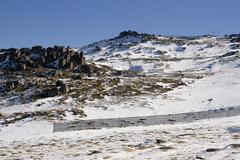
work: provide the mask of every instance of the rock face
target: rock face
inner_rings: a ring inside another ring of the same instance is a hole
[[[12,71],[30,70],[36,68],[41,67],[45,68],[43,67],[58,69],[67,69],[71,70],[84,64],[85,63],[85,59],[83,56],[83,52],[76,52],[72,49],[70,48],[66,48],[62,46],[56,46],[52,47],[44,48],[41,46],[34,46],[30,48],[14,49],[16,48],[4,49],[1,51],[5,53],[0,55],[0,69]]]
[[[240,42],[240,34],[231,34],[230,36],[229,34],[230,41],[231,43]]]
[[[48,97],[54,97],[58,95],[59,95],[59,89],[56,87],[54,87],[46,90],[47,96]]]
[[[56,83],[56,85],[60,87],[59,91],[64,94],[68,93],[70,89],[69,89],[68,85],[63,82],[59,80],[57,80]]]
[[[82,52],[78,52],[68,47],[66,48],[62,46],[57,46],[45,48],[41,46],[34,46],[31,48],[25,48],[17,49],[13,48],[5,49],[0,49],[0,74],[1,78],[0,83],[0,98],[7,98],[14,95],[14,98],[9,100],[10,102],[9,104],[15,103],[15,100],[22,104],[25,104],[37,101],[39,99],[51,97],[62,96],[58,98],[66,97],[73,94],[77,97],[80,92],[76,92],[81,88],[80,84],[83,85],[81,82],[83,80],[85,81],[83,77],[90,76],[100,76],[111,75],[112,69],[108,67],[104,67],[93,63],[86,63]]]
[[[14,90],[15,87],[19,84],[18,81],[9,81],[7,82],[6,83],[6,89],[7,91],[11,91]]]

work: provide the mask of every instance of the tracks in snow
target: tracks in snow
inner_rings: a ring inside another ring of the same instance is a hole
[[[233,116],[240,115],[240,106],[233,106],[235,107],[231,107],[218,109],[206,111],[192,112],[186,113],[172,114],[166,115],[144,116],[134,117],[112,118],[101,119],[83,120],[76,121],[70,122],[65,122],[55,123],[54,126],[53,131],[56,132],[72,131],[79,130],[97,129],[108,128],[120,127],[139,126],[157,125],[164,124],[186,123],[192,122],[194,121],[207,119],[225,117],[229,117]]]

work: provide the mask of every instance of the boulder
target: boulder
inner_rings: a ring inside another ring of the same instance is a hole
[[[9,60],[12,61],[17,61],[20,57],[21,56],[20,51],[16,49],[17,50],[12,50],[10,51],[10,55]]]
[[[73,108],[71,109],[74,116],[75,115],[83,116],[84,114],[83,110],[79,108]]]
[[[73,54],[70,53],[68,53],[64,55],[64,59],[65,59],[67,63],[71,60],[71,55]]]
[[[118,37],[121,38],[127,36],[139,36],[140,34],[138,32],[129,30],[128,31],[124,31],[120,33]]]
[[[58,70],[56,70],[53,72],[53,76],[58,77],[64,76],[63,75],[62,71]]]
[[[66,59],[62,58],[60,59],[59,60],[59,68],[65,68],[65,67],[67,63]]]
[[[35,63],[32,61],[30,57],[25,55],[25,57],[23,58],[25,62],[24,63],[28,66],[32,68],[36,67],[35,66]]]
[[[42,56],[38,58],[38,64],[43,65],[44,65],[46,61],[45,60],[44,56]]]
[[[93,71],[92,67],[88,65],[84,64],[86,65],[81,65],[80,71],[82,72],[80,73],[84,73],[88,74],[89,77],[92,75]]]
[[[61,86],[60,91],[61,93],[65,94],[69,92],[70,90],[67,84],[63,84],[65,85]]]
[[[43,47],[39,45],[38,46],[34,46],[31,48],[31,52],[36,53],[41,53],[43,49]]]
[[[72,57],[74,62],[76,63],[74,64],[80,65],[84,63],[83,52],[80,53],[76,52],[75,53],[73,57]]]
[[[67,65],[67,68],[71,70],[75,67],[74,66],[73,62],[69,62]]]
[[[232,44],[228,47],[231,49],[239,49],[240,48],[240,44],[239,43],[236,43]]]
[[[49,60],[50,62],[56,60],[57,59],[57,55],[56,52],[50,52],[49,55]]]
[[[61,52],[63,53],[67,51],[67,49],[63,46],[54,46],[54,48],[52,48],[56,51]]]
[[[30,53],[30,49],[28,48],[21,48],[20,50],[21,54],[24,54],[29,55]]]
[[[72,79],[77,80],[81,80],[82,78],[81,74],[73,74],[72,77]]]
[[[60,87],[59,91],[64,94],[69,92],[70,89],[69,89],[68,85],[61,81],[62,80],[57,80],[56,83],[56,85]]]
[[[54,88],[50,88],[46,90],[47,96],[48,97],[54,97],[58,95],[59,95],[59,89],[56,87],[52,87]]]

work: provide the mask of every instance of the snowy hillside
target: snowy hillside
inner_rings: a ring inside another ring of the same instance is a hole
[[[86,159],[178,159],[218,159],[239,158],[240,137],[239,116],[212,119],[193,122],[186,124],[179,124],[177,120],[172,120],[172,125],[162,125],[119,128],[58,133],[53,133],[53,123],[94,119],[145,116],[176,114],[213,110],[217,109],[222,110],[240,105],[240,35],[232,35],[221,37],[212,36],[180,37],[144,34],[133,31],[126,31],[120,33],[117,37],[100,41],[75,49],[56,46],[52,48],[33,47],[29,49],[0,49],[0,159]]]
[[[129,62],[130,60],[132,65],[139,65],[143,66],[145,72],[148,72],[149,69],[159,68],[164,69],[165,72],[178,71],[183,71],[192,69],[199,70],[204,69],[204,67],[211,67],[219,57],[229,52],[235,52],[239,51],[239,43],[231,43],[229,39],[218,37],[209,36],[201,37],[187,37],[183,38],[162,36],[149,35],[145,34],[137,34],[137,33],[133,35],[127,34],[121,37],[121,33],[118,37],[112,39],[100,41],[84,47],[80,48],[85,54],[87,58],[112,67],[116,69],[129,69]]]
[[[156,95],[146,95],[133,98],[126,98],[120,102],[114,98],[113,99],[108,97],[104,100],[93,102],[89,106],[97,105],[106,107],[106,110],[98,109],[91,107],[86,108],[85,111],[89,118],[93,118],[97,116],[102,117],[128,116],[143,115],[178,113],[181,112],[205,110],[230,106],[239,105],[240,99],[238,92],[240,85],[238,81],[240,72],[239,67],[240,62],[239,43],[236,38],[231,36],[227,37],[203,36],[197,37],[175,37],[141,34],[129,31],[130,32],[122,32],[119,36],[112,39],[100,41],[81,48],[88,60],[92,60],[97,63],[106,65],[118,70],[130,70],[133,66],[143,68],[141,74],[150,77],[154,76],[163,77],[172,77],[183,80],[187,85],[186,87],[181,86],[164,94]],[[157,82],[159,85],[164,83]]]

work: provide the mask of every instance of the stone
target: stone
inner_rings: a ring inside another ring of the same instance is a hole
[[[32,52],[35,53],[41,53],[41,52],[43,48],[43,47],[39,45],[37,46],[33,46],[31,49]]]
[[[51,56],[52,60],[56,60],[57,58],[57,52],[52,52]]]
[[[84,63],[83,52],[80,53],[76,52],[75,53],[73,57],[73,60],[75,63],[80,65]]]
[[[59,59],[59,68],[65,68],[67,62],[66,61],[64,58],[60,58],[62,59]]]
[[[60,52],[62,52],[63,53],[67,51],[67,49],[63,46],[54,46],[54,50]]]
[[[54,97],[58,95],[59,95],[59,89],[56,87],[52,87],[54,88],[47,89],[47,97]]]
[[[27,56],[30,52],[30,49],[28,48],[21,48],[20,51],[22,54],[27,54]]]
[[[27,67],[26,64],[24,64],[18,63],[16,66],[15,70],[18,71],[25,71]]]
[[[73,114],[74,115],[78,115],[82,116],[84,114],[83,110],[82,110],[78,108],[72,108],[72,110],[71,110]]]
[[[121,37],[130,36],[139,36],[140,34],[138,32],[129,30],[128,31],[124,31],[119,34],[120,39]]]
[[[72,74],[72,79],[77,80],[81,80],[82,78],[83,77],[79,74],[74,74],[73,76]]]
[[[12,61],[17,61],[20,57],[20,51],[16,49],[15,50],[11,50],[9,60]]]
[[[63,75],[62,71],[58,70],[56,70],[53,72],[53,76],[58,77],[64,76]]]
[[[74,67],[74,66],[73,62],[71,62],[67,64],[67,69],[68,67],[71,71]]]
[[[19,84],[18,81],[9,81],[7,82],[6,83],[6,89],[7,91],[11,91]]]
[[[61,85],[60,92],[64,94],[68,93],[70,89],[69,89],[68,85],[64,84],[62,87]]]
[[[38,58],[38,62],[40,65],[44,65],[46,61],[45,60],[44,56],[42,56]]]
[[[206,152],[215,152],[221,150],[218,148],[210,148],[206,149]]]
[[[231,49],[239,49],[240,48],[240,44],[239,43],[236,43],[232,44],[228,47]]]
[[[68,85],[63,82],[59,80],[57,80],[56,83],[57,86],[61,86],[60,87],[59,91],[64,94],[69,92],[70,89],[69,89]]]
[[[84,73],[88,74],[88,76],[91,76],[93,72],[93,69],[88,65],[82,65],[81,68],[81,72]]]
[[[119,76],[123,75],[123,71],[119,70],[115,70],[114,72],[113,70],[113,76]]]
[[[65,59],[67,63],[71,60],[71,53],[68,53],[64,55],[64,59]]]
[[[36,67],[35,66],[35,63],[31,60],[29,56],[25,56],[24,58],[25,62],[26,65],[32,68]]]

